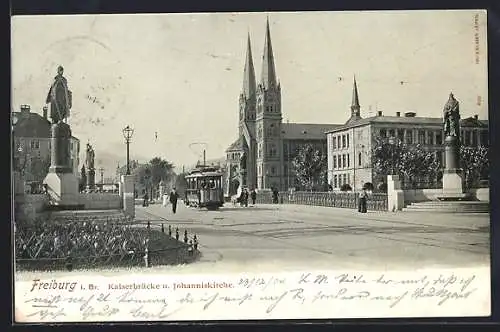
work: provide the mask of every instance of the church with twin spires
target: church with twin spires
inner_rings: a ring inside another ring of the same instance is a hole
[[[240,186],[258,190],[275,188],[279,190],[285,190],[299,185],[293,171],[292,161],[301,146],[307,144],[312,144],[326,153],[327,142],[325,133],[334,129],[340,125],[332,124],[315,124],[283,123],[283,116],[281,98],[281,85],[276,73],[269,21],[267,21],[260,79],[257,83],[253,61],[250,36],[248,38],[245,63],[243,75],[243,85],[239,100],[238,138],[229,147],[226,151],[226,173],[225,186],[226,196],[235,195]]]

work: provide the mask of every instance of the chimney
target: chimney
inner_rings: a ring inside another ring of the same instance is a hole
[[[49,107],[45,106],[43,108],[43,118],[46,119],[47,119],[48,113],[48,108]]]
[[[396,116],[399,117],[400,117],[401,113],[402,112],[396,112]]]
[[[475,121],[476,120],[478,120],[478,116],[476,113],[474,116]]]
[[[26,115],[30,113],[30,105],[21,105],[20,108],[21,115],[25,116]]]
[[[382,116],[382,111],[378,111],[377,115],[378,113],[378,116]]]
[[[414,112],[406,112],[405,115],[405,117],[415,117],[416,115],[416,113]]]

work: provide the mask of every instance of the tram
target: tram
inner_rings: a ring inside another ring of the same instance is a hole
[[[224,202],[223,185],[223,173],[218,168],[202,166],[190,171],[186,178],[187,185],[186,192],[185,203],[191,207],[206,208],[210,210],[214,210],[222,207]]]

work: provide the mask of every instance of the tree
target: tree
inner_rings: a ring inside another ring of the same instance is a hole
[[[466,188],[471,188],[478,185],[480,179],[488,178],[489,172],[489,164],[488,149],[482,146],[478,147],[473,147],[461,146],[460,151],[461,168],[462,168],[465,179],[465,184]]]
[[[175,175],[173,171],[174,165],[168,161],[163,159],[156,157],[149,161],[148,166],[149,171],[147,172],[150,179],[151,184],[155,187],[159,184],[160,181],[164,181],[169,182],[173,180]]]
[[[31,160],[31,163],[30,172],[33,177],[34,182],[35,181],[41,181],[45,178],[49,171],[50,164],[50,160],[51,159],[47,158],[36,157]]]
[[[175,184],[175,186],[178,192],[180,193],[184,193],[187,187],[187,182],[185,176],[186,178],[187,173],[183,173],[176,175]]]
[[[424,150],[419,144],[415,145],[408,145],[395,138],[392,143],[389,138],[376,137],[372,157],[373,167],[376,173],[380,175],[387,175],[392,174],[399,175],[403,181],[407,179],[413,187],[417,182],[426,178],[435,179],[439,177],[441,172],[441,167],[433,152]]]
[[[327,158],[326,153],[318,149],[313,144],[307,144],[299,148],[297,155],[293,158],[292,162],[298,181],[302,185],[308,190],[312,190],[315,185],[323,185],[326,183],[327,167]]]

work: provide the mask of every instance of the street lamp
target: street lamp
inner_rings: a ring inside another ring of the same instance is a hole
[[[104,169],[105,168],[101,167],[99,169],[101,177],[101,184],[105,183],[103,181],[103,177]]]
[[[388,140],[388,141],[391,146],[391,175],[394,175],[395,170],[394,169],[394,163],[395,165],[394,157],[394,153],[396,141],[396,139],[394,136],[390,136]]]
[[[126,175],[130,175],[130,166],[129,153],[129,149],[130,141],[133,135],[134,131],[128,124],[122,131],[125,139],[125,143],[127,148],[127,168]]]

